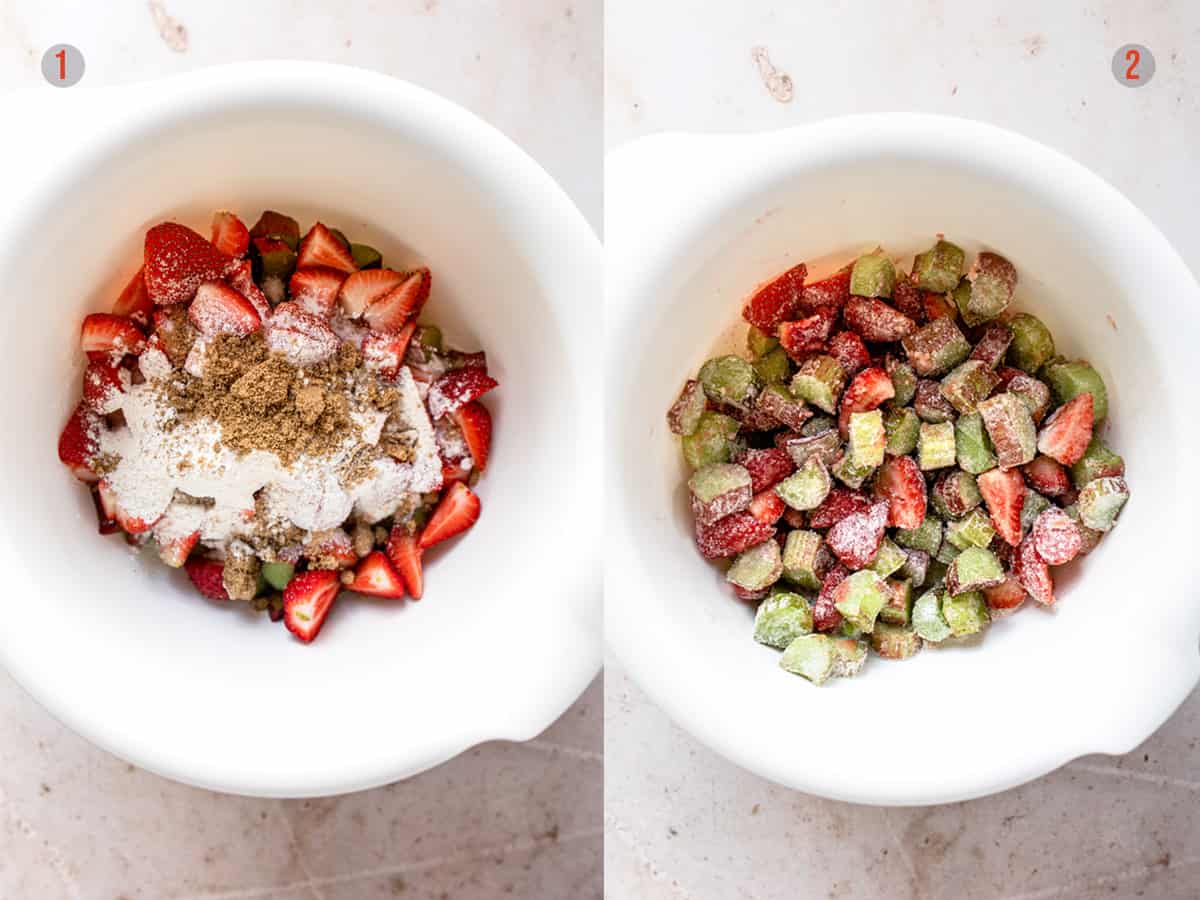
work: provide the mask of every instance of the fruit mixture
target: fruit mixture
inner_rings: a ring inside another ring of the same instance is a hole
[[[1015,266],[995,253],[981,251],[968,269],[963,249],[941,238],[916,258],[908,276],[882,250],[864,255],[828,278],[808,284],[803,263],[756,290],[744,306],[748,354],[711,358],[686,385],[667,417],[693,473],[688,483],[699,551],[709,560],[731,560],[725,576],[738,599],[757,604],[754,639],[783,651],[780,666],[817,684],[860,671],[870,650],[887,659],[908,659],[925,645],[975,635],[1031,598],[1046,607],[1055,603],[1052,569],[1090,552],[1114,525],[1129,496],[1123,461],[1099,436],[1109,408],[1105,383],[1089,362],[1057,356],[1051,332],[1033,314],[1008,312],[1017,282]]]
[[[296,219],[268,210],[250,230],[231,212],[216,213],[210,239],[174,221],[154,225],[145,235],[144,262],[108,313],[88,314],[81,327],[81,346],[88,359],[81,398],[59,438],[59,458],[93,493],[101,535],[119,532],[136,548],[153,543],[165,565],[184,568],[198,592],[215,601],[244,601],[306,642],[314,640],[343,589],[384,599],[423,596],[423,552],[473,526],[481,510],[472,488],[488,463],[492,417],[478,399],[496,386],[483,355],[449,349],[436,326],[416,323],[432,289],[429,269],[386,269],[379,252],[317,222],[302,236]]]

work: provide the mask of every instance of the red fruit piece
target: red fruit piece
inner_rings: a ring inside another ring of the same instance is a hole
[[[806,527],[805,515],[802,511],[787,507],[784,512],[783,520],[790,528],[801,529]]]
[[[1013,337],[1011,329],[1003,323],[993,323],[988,325],[970,355],[970,359],[982,361],[994,370],[1003,359]]]
[[[489,455],[492,429],[492,422],[490,414],[484,406],[477,402],[470,402],[461,407],[455,415],[474,463],[474,468],[481,472],[485,470]]]
[[[94,459],[98,451],[98,441],[102,423],[100,415],[81,401],[71,415],[60,436],[58,444],[58,453],[60,461],[66,465],[79,480],[90,483],[98,481],[99,477],[93,470]]]
[[[115,520],[115,506],[112,512],[107,509],[105,501],[101,494],[99,488],[92,493],[98,521],[98,532],[102,535],[113,534],[120,530]],[[105,482],[101,481],[97,488]]]
[[[820,307],[812,315],[797,321],[785,321],[778,326],[778,333],[781,346],[793,359],[800,361],[809,353],[822,349],[830,336],[838,315],[838,310],[833,307]]]
[[[399,331],[411,319],[415,318],[420,312],[429,296],[431,285],[431,274],[428,268],[422,267],[405,274],[404,279],[396,287],[369,303],[363,315],[367,323],[373,330],[389,332]]]
[[[340,288],[338,299],[346,316],[350,318],[359,318],[371,303],[387,294],[405,280],[405,274],[391,269],[381,268],[356,271],[346,278]]]
[[[814,632],[827,632],[832,631],[841,625],[843,618],[835,606],[834,595],[838,586],[849,576],[850,572],[839,563],[835,563],[825,574],[819,594],[812,607]]]
[[[299,244],[296,267],[323,266],[333,268],[348,274],[356,271],[357,267],[350,252],[332,233],[322,222],[316,222]]]
[[[994,468],[977,476],[977,485],[989,512],[992,524],[998,534],[1009,544],[1015,546],[1021,542],[1021,514],[1027,489],[1019,471],[1015,469],[1005,470]]]
[[[1046,563],[1037,552],[1033,537],[1029,536],[1019,544],[1013,560],[1013,573],[1021,585],[1035,601],[1044,605],[1052,605],[1055,601],[1053,580]]]
[[[454,412],[466,404],[473,401],[498,386],[498,382],[480,368],[463,368],[448,372],[436,380],[431,386],[426,400],[429,413],[435,421]]]
[[[759,521],[748,512],[736,512],[709,525],[697,527],[696,542],[702,555],[709,560],[733,556],[774,536],[775,528]]]
[[[753,603],[760,601],[768,595],[770,589],[754,590],[748,590],[736,584],[730,584],[731,589],[735,597],[739,600],[744,602]]]
[[[151,300],[159,306],[190,301],[200,284],[221,279],[236,265],[236,260],[220,250],[198,233],[178,223],[166,222],[153,227],[146,233],[144,253],[144,275],[146,287]]]
[[[269,301],[253,279],[252,270],[252,263],[248,260],[242,260],[235,265],[228,277],[229,285],[251,303],[263,322],[269,316],[271,309]]]
[[[128,318],[140,327],[144,328],[149,326],[154,310],[154,305],[146,289],[144,275],[144,268],[140,268],[127,284],[114,303],[111,311],[113,315]]]
[[[736,456],[734,461],[748,470],[751,477],[751,491],[756,494],[768,489],[792,474],[795,470],[795,466],[789,454],[777,447],[767,449],[745,449]]]
[[[793,318],[799,310],[807,269],[805,263],[800,263],[757,289],[743,307],[742,315],[746,321],[768,334],[774,334],[778,326],[785,321]]]
[[[756,494],[752,499],[748,511],[758,521],[767,525],[774,525],[782,516],[787,508],[785,502],[772,490],[768,489]]]
[[[415,321],[405,326],[400,332],[394,334],[378,332],[370,332],[364,339],[361,347],[364,363],[367,367],[377,371],[386,379],[394,379],[402,366],[405,354],[416,327]]]
[[[1050,507],[1042,512],[1034,522],[1030,534],[1038,554],[1047,565],[1062,565],[1068,563],[1080,553],[1083,543],[1083,535],[1078,523],[1057,507]]]
[[[362,559],[356,568],[354,581],[348,586],[348,590],[367,595],[388,598],[402,598],[407,596],[403,581],[384,552],[375,550]]]
[[[923,324],[925,320],[925,312],[922,300],[922,291],[910,280],[906,278],[899,278],[894,286],[891,299],[893,305],[898,311],[918,324]]]
[[[201,594],[211,599],[226,601],[230,599],[223,584],[223,562],[216,560],[196,558],[187,561],[184,565],[185,570],[189,578]]]
[[[244,256],[248,249],[250,238],[249,231],[242,221],[232,212],[224,211],[215,212],[212,222],[211,242],[219,251],[235,258],[240,258]]]
[[[832,307],[839,310],[850,298],[850,280],[851,270],[846,268],[824,279],[806,285],[801,293],[800,310],[811,313],[821,307]]]
[[[104,361],[113,356],[122,356],[128,354],[139,355],[145,347],[145,338],[142,332],[130,318],[111,314],[97,313],[86,316],[81,326],[80,338],[81,348],[90,359]]]
[[[1027,595],[1025,589],[1014,575],[1010,575],[1000,584],[995,586],[982,588],[989,609],[996,613],[1004,614],[1014,611],[1022,605]]]
[[[828,342],[826,353],[839,362],[849,379],[871,364],[871,357],[861,337],[853,331],[842,331],[832,336]]]
[[[303,310],[311,314],[329,319],[337,302],[339,292],[346,278],[345,274],[337,269],[324,266],[298,267],[293,273],[289,282],[289,298]]]
[[[481,507],[479,499],[465,483],[457,482],[444,494],[421,534],[418,545],[421,550],[425,550],[441,542],[457,535],[472,527],[479,518]]]
[[[210,282],[201,285],[197,290],[195,298],[188,309],[188,318],[203,335],[211,336],[223,333],[245,336],[260,329],[262,324],[259,314],[249,300],[233,288],[221,282]]]
[[[884,302],[875,298],[851,297],[842,313],[848,327],[869,342],[890,342],[897,341],[916,330],[916,324],[912,319],[896,310]]]
[[[839,486],[834,486],[819,505],[808,513],[808,523],[811,528],[824,529],[832,527],[850,515],[866,512],[872,505],[870,498],[863,493]]]
[[[114,411],[120,406],[122,397],[128,390],[130,383],[128,370],[107,361],[101,362],[93,361],[88,364],[83,377],[83,400],[89,407],[99,413],[106,414]]]
[[[1083,455],[1092,437],[1094,415],[1093,408],[1093,396],[1089,393],[1081,393],[1054,412],[1044,423],[1038,435],[1037,446],[1039,451],[1066,466],[1074,465]]]
[[[958,315],[954,306],[943,294],[927,291],[922,294],[922,304],[926,320],[931,321],[935,319],[944,317],[954,319]]]
[[[267,345],[270,350],[285,354],[294,365],[306,366],[316,364],[327,359],[337,352],[340,341],[324,319],[306,312],[291,302],[285,302],[275,308],[267,322]]]
[[[1007,366],[1000,366],[994,371],[1000,380],[993,393],[1001,393],[1007,390],[1009,384],[1016,378],[1027,376],[1022,370]]]
[[[894,386],[886,371],[879,367],[870,367],[858,373],[850,383],[842,397],[839,413],[839,429],[844,438],[847,433],[850,415],[855,412],[866,412],[876,409],[885,401],[895,396]]]
[[[410,596],[415,600],[419,600],[423,593],[423,580],[422,559],[423,551],[418,544],[417,538],[407,532],[401,524],[396,524],[391,531],[385,550],[386,554],[401,577]]]
[[[826,535],[826,543],[842,563],[851,570],[859,570],[867,566],[878,551],[889,519],[889,505],[886,500],[872,505],[867,511],[849,515],[832,527]]]
[[[889,501],[889,526],[905,529],[917,529],[925,519],[927,500],[925,479],[916,462],[909,456],[889,457],[881,467],[876,476],[873,490],[875,497]]]
[[[1030,486],[1043,495],[1049,497],[1061,497],[1068,493],[1072,488],[1071,480],[1065,468],[1053,458],[1043,455],[1038,455],[1034,460],[1022,467],[1026,480]]]
[[[338,572],[331,570],[311,570],[295,575],[287,585],[283,593],[284,625],[303,642],[308,643],[317,637],[342,586]]]
[[[158,538],[160,559],[167,565],[176,568],[183,566],[200,538],[200,531],[195,531],[188,534],[165,539]]]

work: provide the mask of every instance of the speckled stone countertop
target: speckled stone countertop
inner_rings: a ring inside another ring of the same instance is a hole
[[[851,112],[906,110],[946,113],[986,120],[1032,136],[1075,157],[1117,186],[1153,219],[1198,274],[1200,270],[1200,231],[1194,224],[1200,201],[1200,5],[1188,2],[1051,4],[1026,0],[997,4],[867,0],[850,4],[761,2],[709,5],[702,17],[680,0],[608,0],[606,7],[606,140],[609,147],[657,130],[742,131],[773,128]],[[1090,756],[1024,787],[978,801],[920,809],[878,809],[823,800],[778,787],[719,758],[670,722],[610,658],[606,679],[606,894],[612,900],[815,900],[820,897],[847,900],[1081,900],[1100,897],[1194,900],[1200,895],[1200,695],[1194,695],[1146,745],[1122,758]],[[1120,87],[1110,71],[1111,56],[1123,43],[1144,43],[1157,56],[1154,80],[1137,90]]]
[[[265,801],[227,796],[185,787],[133,768],[66,731],[0,672],[0,897],[4,900],[371,900],[381,898],[476,900],[505,896],[595,898],[601,896],[602,704],[599,680],[550,730],[528,744],[488,743],[418,777],[385,788],[325,800]],[[237,4],[189,0],[125,0],[121,3],[57,4],[15,0],[0,3],[0,91],[40,83],[40,58],[47,47],[63,41],[81,48],[87,61],[86,84],[142,80],[205,65],[255,58],[321,59],[372,68],[422,84],[472,109],[521,144],[557,178],[598,228],[601,192],[601,13],[599,0],[528,0],[519,4],[457,0],[409,0],[393,3],[266,0]]]

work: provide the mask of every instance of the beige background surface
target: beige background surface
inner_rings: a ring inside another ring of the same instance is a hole
[[[65,731],[8,678],[0,673],[0,899],[5,900],[185,900],[372,900],[378,898],[473,900],[505,896],[595,898],[601,896],[601,694],[599,681],[554,725],[534,742],[486,744],[426,774],[386,788],[327,800],[261,801],[215,794],[175,784],[129,766]],[[127,82],[225,61],[286,56],[345,62],[408,78],[456,100],[483,116],[520,143],[560,181],[595,225],[600,207],[601,113],[600,6],[598,0],[523,0],[518,4],[456,0],[381,2],[126,0],[88,4],[0,0],[0,91],[39,83],[43,49],[61,41],[79,46],[88,63],[84,84]]]
[[[779,127],[852,111],[918,110],[981,118],[1020,131],[1067,152],[1118,186],[1153,219],[1200,274],[1200,231],[1194,224],[1200,201],[1200,4],[1184,1],[1047,3],[1036,0],[816,3],[744,1],[699,16],[682,0],[608,0],[606,20],[606,139],[609,146],[659,130],[740,131]],[[826,801],[780,788],[733,766],[675,727],[610,660],[606,678],[606,889],[611,900],[818,900],[1001,900],[1081,900],[1100,897],[1194,900],[1200,896],[1200,696],[1195,693],[1174,718],[1142,747],[1124,758],[1089,757],[1019,789],[984,800],[924,809],[877,809]],[[1157,74],[1147,86],[1132,91],[1114,82],[1109,63],[1118,45],[1145,43],[1157,57]],[[762,46],[777,77],[768,86],[751,53]]]

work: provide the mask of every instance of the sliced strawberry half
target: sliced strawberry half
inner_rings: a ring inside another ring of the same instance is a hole
[[[988,510],[992,524],[998,534],[1009,544],[1013,546],[1020,544],[1022,535],[1021,516],[1027,489],[1018,469],[1004,469],[994,468],[977,476],[977,485]]]
[[[329,319],[337,302],[339,290],[346,279],[345,273],[337,269],[325,266],[297,267],[292,275],[289,284],[289,298],[307,312]]]
[[[79,480],[90,483],[98,481],[99,477],[94,470],[94,460],[98,450],[102,421],[100,415],[85,403],[81,401],[71,415],[60,436],[58,444],[58,454],[61,462],[65,464]]]
[[[812,352],[823,349],[832,332],[838,316],[838,310],[833,307],[821,307],[808,317],[795,321],[784,321],[778,328],[780,344],[793,360],[800,361]]]
[[[252,272],[252,263],[248,260],[241,260],[231,271],[228,277],[229,284],[245,298],[249,301],[261,318],[264,322],[272,309],[266,296],[254,280]]]
[[[982,588],[989,608],[993,613],[1005,614],[1014,611],[1022,605],[1027,595],[1026,590],[1015,575],[1008,575],[1000,585]]]
[[[702,555],[709,560],[732,556],[772,538],[775,534],[775,527],[761,522],[748,512],[737,512],[704,526],[698,526],[696,534],[696,543]]]
[[[832,336],[828,342],[827,349],[827,354],[837,360],[842,367],[847,377],[852,377],[871,364],[871,357],[861,337],[853,331],[842,331]]]
[[[375,550],[362,559],[356,568],[353,582],[347,586],[349,590],[366,595],[387,598],[402,598],[406,596],[406,590],[402,579],[384,552]]]
[[[96,313],[86,316],[81,326],[80,341],[82,350],[87,353],[90,359],[102,361],[112,356],[139,355],[145,347],[145,338],[143,333],[131,319],[125,316],[102,313]]]
[[[810,528],[827,530],[850,515],[866,512],[872,505],[871,499],[864,493],[839,486],[834,486],[819,506],[809,512],[808,521]]]
[[[220,211],[214,214],[211,229],[211,242],[219,251],[235,258],[241,258],[246,254],[250,240],[249,231],[242,221],[232,212]]]
[[[122,405],[122,399],[129,389],[131,376],[129,370],[107,361],[90,361],[83,375],[83,400],[90,408],[101,414],[112,413]]]
[[[361,347],[364,363],[367,367],[379,372],[384,379],[394,379],[402,366],[406,352],[416,328],[416,321],[411,321],[397,333],[371,332],[364,338]]]
[[[498,382],[480,368],[464,368],[450,371],[438,378],[431,386],[427,396],[427,406],[434,421],[452,413],[498,386]]]
[[[774,490],[767,489],[757,494],[752,498],[748,511],[759,522],[768,525],[774,525],[783,515],[787,508],[785,503]]]
[[[340,287],[338,299],[346,316],[353,319],[361,317],[371,303],[383,297],[403,282],[406,277],[405,273],[385,268],[356,271],[347,277]]]
[[[308,643],[317,637],[342,586],[338,572],[331,570],[311,570],[295,575],[288,583],[283,593],[284,625],[303,642]]]
[[[889,526],[905,529],[917,529],[925,519],[927,500],[925,479],[916,462],[909,456],[889,457],[878,471],[874,484],[874,496],[889,501]]]
[[[205,282],[220,280],[237,264],[235,259],[220,250],[198,233],[178,223],[166,222],[152,227],[146,234],[144,253],[144,277],[147,290],[152,301],[158,305],[187,302],[194,296],[198,287]]]
[[[114,303],[111,311],[113,315],[128,318],[140,327],[145,328],[149,326],[154,310],[154,305],[146,288],[144,276],[144,268],[140,268],[127,284]]]
[[[1060,497],[1068,493],[1073,487],[1069,476],[1063,465],[1047,455],[1038,455],[1034,460],[1022,467],[1026,480],[1030,486],[1043,495],[1049,497]]]
[[[857,412],[866,412],[876,409],[885,401],[895,396],[895,390],[891,379],[883,368],[875,366],[865,369],[858,373],[850,383],[843,395],[839,409],[839,429],[844,438],[848,432],[850,414]]]
[[[829,632],[839,627],[844,619],[834,603],[834,595],[838,586],[850,575],[849,570],[839,562],[832,565],[822,579],[822,584],[817,598],[812,607],[814,621],[813,626],[814,630],[820,632]]]
[[[350,252],[322,222],[316,222],[300,243],[297,260],[297,267],[322,266],[333,268],[348,274],[356,271],[357,267]]]
[[[1053,580],[1046,562],[1038,555],[1032,535],[1020,542],[1013,559],[1013,572],[1020,584],[1036,602],[1046,605],[1052,605],[1055,601]]]
[[[391,531],[385,550],[386,554],[401,577],[410,596],[415,600],[419,600],[423,593],[423,578],[422,561],[423,551],[419,545],[417,537],[408,533],[401,524],[397,523]]]
[[[188,559],[184,564],[184,568],[189,578],[197,589],[202,595],[211,599],[226,601],[230,599],[223,583],[223,571],[224,565],[222,561],[200,558]]]
[[[743,307],[742,315],[745,320],[768,334],[775,334],[776,329],[782,322],[794,318],[799,310],[807,269],[805,263],[800,263],[757,289]]]
[[[461,407],[455,414],[456,419],[473,460],[475,469],[481,472],[485,470],[489,455],[492,430],[492,421],[489,411],[480,403],[473,401]]]
[[[802,311],[811,312],[823,307],[842,308],[850,297],[850,283],[851,269],[845,268],[822,280],[808,284],[803,289],[800,307]]]
[[[886,529],[889,517],[888,503],[884,501],[872,505],[867,511],[847,516],[831,528],[826,535],[826,543],[842,563],[852,571],[866,567],[878,551]]]
[[[1076,396],[1053,413],[1043,425],[1038,435],[1037,450],[1066,466],[1074,465],[1083,455],[1092,437],[1094,418],[1093,398],[1091,393],[1083,393]]]
[[[261,329],[262,321],[254,306],[241,293],[222,282],[213,281],[201,285],[198,289],[194,300],[188,308],[188,318],[201,333],[208,336],[224,333],[245,336]]]
[[[735,458],[735,462],[748,470],[751,477],[751,491],[757,494],[772,487],[795,472],[795,465],[790,455],[784,450],[777,448],[766,449],[747,449],[740,452]]]
[[[431,274],[429,268],[421,267],[405,274],[403,281],[386,293],[369,303],[363,315],[372,330],[390,332],[398,331],[410,320],[419,314],[429,296],[431,285]]]
[[[443,495],[437,507],[422,531],[418,545],[420,549],[425,550],[461,533],[472,527],[479,518],[481,507],[479,499],[464,482],[457,482]]]

